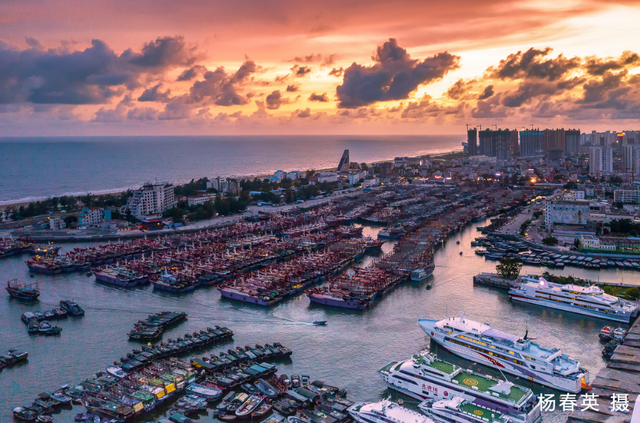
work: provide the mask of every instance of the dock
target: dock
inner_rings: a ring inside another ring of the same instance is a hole
[[[479,285],[492,287],[502,289],[508,290],[512,287],[518,284],[518,280],[509,280],[502,277],[495,273],[483,272],[473,277],[474,285]]]
[[[640,319],[638,319],[630,329],[628,334],[622,344],[618,346],[606,367],[599,371],[592,383],[591,393],[598,395],[599,407],[597,412],[592,410],[583,411],[578,407],[569,415],[567,423],[622,423],[631,422],[633,409],[640,390]],[[613,394],[628,394],[629,406],[629,413],[611,412],[611,400]]]

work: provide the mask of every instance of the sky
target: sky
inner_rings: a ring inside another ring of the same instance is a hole
[[[0,0],[0,136],[323,134],[462,134],[468,127],[495,128],[577,128],[585,131],[639,129],[640,105],[640,1],[518,0],[395,0],[329,0],[313,2],[286,0],[127,0]]]

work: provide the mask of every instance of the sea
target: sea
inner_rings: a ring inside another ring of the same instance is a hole
[[[304,294],[269,308],[223,299],[216,288],[203,288],[181,295],[159,292],[149,286],[136,289],[124,289],[103,285],[81,272],[30,278],[24,257],[10,257],[0,261],[0,274],[4,278],[39,283],[41,295],[37,304],[25,304],[0,294],[0,354],[11,348],[29,351],[28,364],[0,371],[0,422],[10,422],[12,408],[30,404],[39,393],[56,391],[61,385],[78,383],[92,376],[140,345],[128,340],[127,333],[134,323],[150,314],[165,310],[187,312],[189,316],[186,322],[165,332],[164,340],[216,325],[227,326],[235,332],[233,342],[196,353],[200,357],[239,346],[279,342],[294,351],[291,360],[279,364],[279,373],[304,375],[347,390],[349,399],[356,401],[376,401],[384,398],[403,399],[406,406],[416,408],[416,401],[388,390],[376,372],[392,361],[407,359],[422,349],[429,348],[447,361],[498,377],[503,377],[491,369],[473,364],[429,343],[429,339],[416,323],[418,318],[445,318],[463,314],[469,319],[487,323],[500,330],[522,336],[528,331],[529,336],[544,346],[561,348],[566,354],[579,360],[593,377],[604,367],[598,333],[608,321],[510,301],[506,291],[472,285],[474,275],[495,270],[495,263],[475,254],[470,242],[480,234],[476,228],[489,222],[481,221],[452,234],[435,254],[435,270],[432,279],[420,283],[404,282],[389,292],[368,310],[360,311],[337,309],[311,304]],[[63,299],[74,299],[86,310],[86,316],[55,322],[64,329],[59,337],[30,337],[20,317],[23,312],[51,309]],[[640,283],[637,272],[607,269],[599,272],[567,267],[552,273],[615,282]],[[513,382],[529,386],[536,393],[555,394],[556,411],[543,413],[543,422],[565,422],[567,414],[559,410],[559,392],[507,375]],[[54,416],[55,423],[70,423],[84,408],[75,406],[73,411],[66,410]],[[364,235],[375,238],[380,228],[364,227]],[[524,266],[523,273],[532,274],[543,272],[542,268]],[[312,321],[327,320],[326,327],[313,326]],[[382,246],[385,253],[393,250],[393,241]],[[63,244],[63,252],[83,245]],[[210,415],[199,418],[200,423],[214,421]],[[372,261],[370,257],[358,265],[364,266]],[[145,421],[157,421],[157,415]]]
[[[271,174],[277,170],[293,171],[336,167],[345,149],[350,150],[350,161],[359,163],[387,160],[395,157],[442,153],[460,149],[465,136],[439,135],[419,136],[236,136],[94,137],[0,138],[0,205],[40,200],[54,196],[96,194],[121,191],[141,186],[144,182],[157,180],[178,183],[183,183],[204,177],[262,175]]]

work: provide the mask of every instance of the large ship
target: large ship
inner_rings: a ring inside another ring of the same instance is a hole
[[[514,300],[590,316],[627,323],[637,317],[639,308],[635,303],[607,294],[597,286],[591,286],[585,287],[571,284],[565,285],[550,282],[542,278],[538,279],[523,277],[522,282],[509,290],[509,296]]]
[[[541,419],[540,405],[531,389],[487,375],[483,375],[441,360],[427,352],[421,352],[408,360],[390,363],[379,371],[381,378],[390,388],[421,401],[426,400],[433,401],[447,399],[458,396],[480,407],[487,407],[510,416],[514,422],[535,423]]]
[[[434,423],[431,419],[417,412],[405,408],[395,403],[388,400],[383,400],[376,403],[357,403],[348,408],[349,414],[359,423]]]
[[[428,401],[424,401],[418,405],[421,411],[438,423],[508,423],[512,422],[510,417],[494,410],[474,404],[459,397],[452,397],[454,398],[434,402]]]
[[[453,353],[467,359],[523,378],[562,391],[577,393],[588,386],[589,372],[581,367],[579,361],[569,357],[557,348],[546,348],[527,339],[527,335],[523,338],[494,329],[487,324],[475,322],[461,317],[443,319],[439,321],[435,319],[418,319],[419,325],[434,341]]]

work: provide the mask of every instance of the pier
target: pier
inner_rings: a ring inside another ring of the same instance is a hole
[[[598,395],[599,407],[597,412],[592,410],[584,411],[577,407],[569,416],[567,423],[611,423],[630,422],[634,406],[640,390],[640,318],[630,329],[628,334],[622,344],[618,346],[606,367],[599,371],[595,378],[591,383],[592,389],[590,393]],[[630,412],[626,414],[611,411],[611,400],[613,394],[628,394]]]

